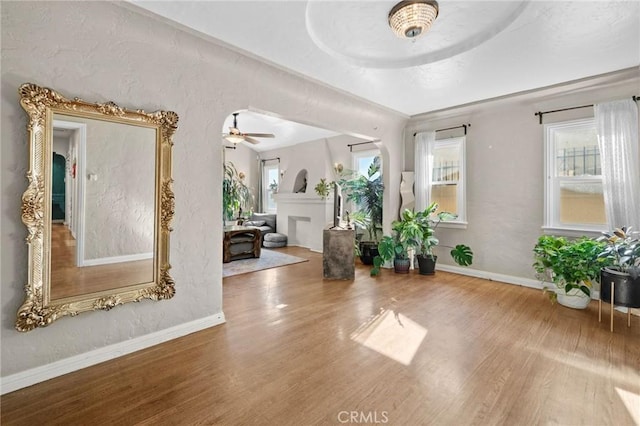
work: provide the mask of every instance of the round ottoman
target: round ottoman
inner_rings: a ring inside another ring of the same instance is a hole
[[[287,244],[287,236],[283,234],[279,233],[267,233],[264,237],[263,246],[267,248],[274,248],[285,247]]]

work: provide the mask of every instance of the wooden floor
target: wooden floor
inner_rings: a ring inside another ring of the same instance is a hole
[[[54,300],[81,295],[153,281],[153,259],[117,263],[101,265],[76,267],[76,241],[67,227],[61,223],[53,223],[51,229],[51,299]]]
[[[640,319],[634,317],[631,329],[626,327],[626,315],[616,312],[616,331],[610,334],[608,322],[598,323],[596,302],[583,312],[550,304],[540,291],[440,272],[435,276],[399,275],[385,269],[378,279],[368,277],[368,268],[359,265],[355,282],[322,281],[322,256],[297,248],[286,248],[286,253],[311,258],[307,262],[224,279],[224,310],[228,323],[2,396],[2,425],[60,424],[65,425],[192,425],[196,424],[251,425],[381,424],[404,425],[632,425],[640,422]]]

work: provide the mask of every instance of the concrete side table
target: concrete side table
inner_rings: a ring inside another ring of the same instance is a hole
[[[355,230],[349,230],[337,228],[327,229],[323,231],[323,278],[329,279],[353,280],[355,276],[355,258],[354,254],[355,242]]]

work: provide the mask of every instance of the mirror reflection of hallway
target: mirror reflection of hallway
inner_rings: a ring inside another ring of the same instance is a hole
[[[76,241],[71,234],[70,229],[62,223],[52,223],[51,232],[51,248],[55,255],[51,257],[51,299],[55,300],[128,286],[132,283],[144,283],[150,281],[149,271],[153,268],[153,259],[116,263],[103,265],[76,267]]]
[[[65,174],[66,162],[64,156],[55,152],[53,153],[52,168],[52,221],[63,221],[65,218]]]
[[[152,282],[154,278],[154,254],[155,130],[87,118],[69,116],[56,113],[53,118],[53,154],[51,170],[52,185],[51,208],[51,263],[50,300],[59,300]]]

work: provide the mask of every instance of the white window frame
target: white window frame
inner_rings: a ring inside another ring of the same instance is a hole
[[[280,185],[280,174],[279,163],[274,164],[263,164],[262,187],[262,195],[263,207],[264,213],[268,213],[273,214],[277,213],[277,203],[274,198],[275,208],[268,208],[268,202],[270,193],[269,186],[270,183],[269,178],[269,171],[275,169],[277,176],[278,188]]]
[[[544,173],[545,178],[544,197],[544,223],[543,230],[547,233],[570,236],[596,236],[607,229],[606,223],[601,225],[562,223],[560,219],[560,187],[562,182],[587,183],[602,183],[602,176],[556,176],[556,154],[554,132],[561,129],[595,126],[595,118],[588,118],[552,123],[548,123],[544,125],[545,138],[544,143],[545,156]]]
[[[459,175],[457,183],[457,200],[458,212],[456,212],[458,216],[455,220],[441,222],[439,227],[448,228],[457,228],[466,229],[468,224],[467,219],[466,186],[466,136],[456,137],[431,141],[429,149],[430,157],[428,163],[428,182],[427,195],[428,205],[432,202],[431,197],[432,187],[440,182],[432,182],[434,157],[433,153],[436,148],[454,146],[459,145]]]
[[[381,156],[379,149],[371,149],[369,150],[364,150],[360,151],[352,152],[352,170],[357,171],[358,169],[358,160],[362,158],[368,157],[372,157]],[[380,174],[382,175],[383,171],[382,164],[382,160],[380,163]]]

